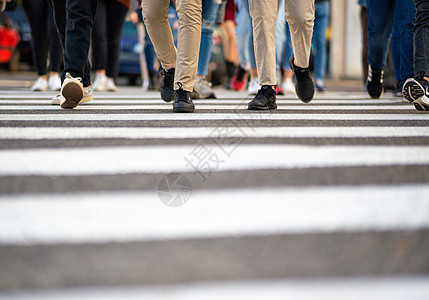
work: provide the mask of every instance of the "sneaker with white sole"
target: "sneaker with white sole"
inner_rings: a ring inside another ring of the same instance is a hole
[[[256,95],[260,89],[259,84],[258,78],[253,78],[249,83],[248,90],[248,94],[251,95]]]
[[[97,73],[95,77],[95,79],[93,83],[93,87],[95,91],[105,91],[106,89],[107,77],[105,74],[101,73]]]
[[[80,104],[88,102],[92,100],[93,100],[93,89],[91,84],[90,86],[82,88],[84,89],[84,95],[82,99],[79,103]],[[60,105],[61,102],[64,97],[60,94],[57,95],[51,99],[51,104],[54,105]]]
[[[116,92],[117,90],[117,88],[115,84],[114,79],[110,77],[106,77],[106,82],[105,87],[107,91]]]
[[[62,85],[61,92],[62,97],[61,99],[60,106],[63,108],[75,108],[79,104],[82,99],[84,95],[84,91],[82,83],[82,79],[79,77],[73,78],[70,73],[66,73],[66,76]]]
[[[48,89],[54,91],[60,91],[61,89],[61,80],[59,75],[57,74],[49,77],[48,84]]]
[[[414,78],[407,79],[403,86],[402,92],[402,96],[409,102],[413,104],[416,109],[420,111],[429,111],[429,82],[424,78],[425,74],[423,73],[418,76]]]
[[[31,91],[46,91],[48,87],[48,83],[46,78],[42,77],[38,77],[38,78],[33,85],[31,89],[33,90]]]
[[[193,91],[190,96],[194,99],[201,99],[216,98],[216,96],[212,89],[212,84],[207,81],[205,77],[201,77],[196,80],[194,84]]]

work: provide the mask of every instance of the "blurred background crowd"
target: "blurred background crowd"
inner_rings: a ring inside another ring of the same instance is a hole
[[[94,91],[117,91],[117,85],[139,85],[144,90],[158,90],[160,82],[160,65],[142,19],[141,11],[137,0],[100,0],[93,32],[90,54],[94,73],[93,80]],[[249,13],[248,0],[203,0],[202,29],[198,74],[193,93],[193,98],[216,98],[212,86],[219,86],[238,91],[246,91],[249,95],[256,94],[259,87],[253,48],[252,22]],[[58,74],[62,69],[62,49],[56,32],[51,9],[45,0],[17,0],[14,6],[1,13],[0,34],[0,62],[2,71],[21,72],[19,71],[35,72],[35,77],[31,89],[35,91],[59,90],[61,85]],[[362,91],[367,76],[366,49],[366,23],[365,1],[354,1],[332,0],[316,0],[316,12],[311,61],[310,65],[315,80],[316,90],[322,92],[326,91],[325,79],[329,77],[362,78]],[[284,0],[279,0],[276,33],[277,94],[295,93],[293,75],[287,63],[292,51],[289,30],[284,10]],[[394,90],[396,85],[391,55],[389,55],[389,63],[385,71],[385,87]],[[177,40],[178,24],[174,1],[172,0],[169,9],[169,22],[174,36]]]

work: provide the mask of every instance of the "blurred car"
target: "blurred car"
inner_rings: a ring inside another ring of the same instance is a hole
[[[0,15],[0,63],[6,64],[10,64],[16,56],[17,50],[16,52],[16,47],[20,39],[19,32],[14,27],[12,22],[6,13],[2,12]]]
[[[140,62],[139,54],[141,50],[141,46],[139,43],[138,38],[137,27],[132,22],[126,21],[123,26],[120,44],[119,71],[119,76],[123,76],[128,78],[130,84],[136,84],[137,80],[141,75]]]
[[[31,66],[34,66],[33,58],[32,53],[32,42],[31,29],[26,15],[22,6],[23,5],[19,5],[15,11],[8,11],[7,14],[10,18],[12,22],[15,29],[19,32],[21,39],[17,46],[15,55],[13,63],[10,67],[11,71],[17,71],[19,62],[25,63]]]

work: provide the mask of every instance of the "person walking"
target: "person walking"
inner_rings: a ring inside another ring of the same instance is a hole
[[[429,0],[415,0],[416,15],[414,31],[413,30],[414,44],[414,55],[413,59],[414,69],[414,77],[407,79],[403,86],[402,94],[405,99],[413,104],[416,109],[420,111],[429,111],[429,49],[427,43],[429,39]]]
[[[194,111],[195,107],[192,101],[191,96],[196,77],[201,35],[202,0],[177,0],[176,5],[179,27],[178,35],[177,52],[175,47],[172,33],[168,21],[168,12],[169,0],[141,0],[144,21],[147,27],[148,33],[153,43],[157,56],[161,63],[163,70],[162,74],[163,78],[161,84],[161,97],[164,101],[169,102],[173,101],[173,112],[182,113],[189,113]]]
[[[63,108],[74,108],[80,103],[91,101],[93,98],[92,88],[90,75],[91,67],[88,59],[88,55],[98,0],[48,0],[53,9],[55,22],[63,49],[64,70],[61,75],[62,86],[61,93],[52,99],[52,104],[59,104]]]
[[[330,0],[315,0],[315,16],[313,36],[313,48],[315,55],[314,66],[315,84],[316,90],[320,92],[324,92],[327,90],[325,86],[324,80],[326,75],[327,57],[327,49],[326,32],[329,24],[330,12]]]
[[[115,83],[115,79],[118,75],[119,71],[119,67],[120,43],[121,33],[126,14],[130,6],[130,0],[100,0],[97,9],[92,37],[92,60],[93,68],[97,71],[93,85],[95,91],[118,91]]]
[[[248,105],[248,110],[268,110],[277,108],[275,90],[276,80],[275,30],[278,0],[249,0],[250,13],[253,20],[253,31],[255,43],[255,54],[259,80],[261,87],[255,97]],[[314,95],[314,85],[310,76],[309,63],[315,12],[314,0],[286,0],[285,4],[286,18],[290,28],[294,55],[290,56],[289,63],[296,78],[296,95],[305,103],[311,101]]]
[[[213,0],[202,0],[202,21],[201,38],[199,56],[198,61],[196,82],[194,84],[192,98],[217,98],[211,87],[211,83],[208,82],[206,78],[208,70],[213,42],[213,36],[215,23],[219,8],[221,4],[221,1]]]
[[[401,90],[406,79],[412,77],[414,73],[413,66],[413,31],[416,11],[413,0],[367,0],[368,34],[368,57],[369,71],[366,86],[369,95],[373,98],[380,98],[383,93],[384,69],[387,63],[387,59],[389,43],[391,40],[391,50],[396,79]]]
[[[33,56],[36,68],[38,74],[38,78],[31,89],[34,91],[57,90],[61,90],[61,80],[59,76],[59,72],[62,62],[62,50],[60,40],[56,29],[52,11],[46,0],[23,0],[22,5],[27,16],[31,30]],[[49,80],[48,77],[48,56],[49,58]]]

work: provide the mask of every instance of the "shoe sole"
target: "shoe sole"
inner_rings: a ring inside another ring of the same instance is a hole
[[[410,103],[412,103],[425,95],[425,91],[422,85],[417,81],[413,78],[409,78],[404,84],[402,91],[402,95],[404,99]]]
[[[177,108],[173,108],[173,112],[178,113],[193,113],[195,108],[191,107],[179,107]]]
[[[368,91],[368,95],[373,99],[378,99],[382,97],[384,93],[384,88],[383,88],[380,94],[381,95],[371,95]]]
[[[82,100],[78,103],[80,104],[92,101],[93,99],[93,95],[89,95],[91,96],[83,97]],[[51,99],[51,105],[59,105],[61,104],[61,100],[55,99]]]
[[[165,102],[169,102],[173,101],[174,97],[174,90],[169,91],[171,90],[165,91],[163,92],[161,87],[161,99]],[[171,96],[170,94],[171,92]]]
[[[422,96],[413,102],[414,107],[419,111],[429,111],[429,100],[426,96]],[[427,101],[422,101],[426,98]]]
[[[262,107],[260,106],[253,106],[249,105],[248,108],[248,110],[272,110],[277,109],[277,104],[275,103],[273,104],[271,104],[267,106]]]
[[[61,102],[60,104],[61,108],[69,109],[71,108],[75,108],[81,101],[83,97],[84,93],[83,87],[79,83],[75,82],[72,81],[63,86],[61,93],[64,98]]]

